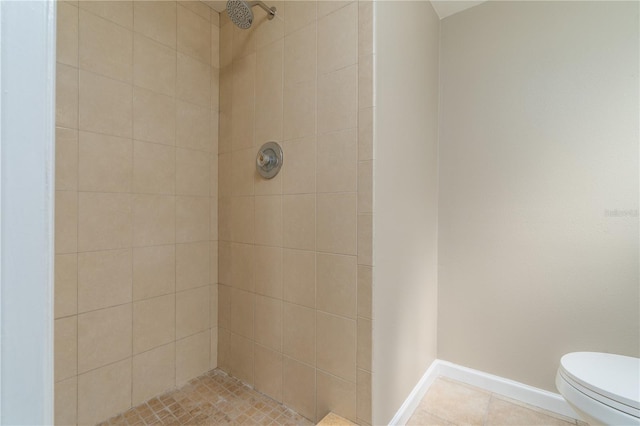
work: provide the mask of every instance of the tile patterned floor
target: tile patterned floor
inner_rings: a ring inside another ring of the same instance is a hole
[[[445,378],[439,377],[434,382],[408,422],[407,426],[456,425],[481,425],[485,426],[502,425],[515,425],[530,426],[534,425],[557,426],[567,426],[571,425],[588,426],[587,424],[576,420],[553,413],[471,386]]]
[[[216,369],[191,381],[187,385],[152,399],[104,422],[101,425],[211,425],[275,425],[308,426],[314,424],[281,404],[258,392],[220,370]]]

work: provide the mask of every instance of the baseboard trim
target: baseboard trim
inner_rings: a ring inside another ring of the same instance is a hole
[[[577,419],[578,416],[561,395],[537,388],[505,378],[454,364],[450,362],[437,359],[430,366],[404,402],[389,424],[395,426],[405,425],[433,382],[439,375],[468,384],[548,411],[567,417]]]
[[[429,367],[406,399],[389,424],[391,426],[398,426],[405,425],[419,404],[422,399],[426,394],[431,385],[439,375],[439,369],[440,367],[439,360],[435,360]]]

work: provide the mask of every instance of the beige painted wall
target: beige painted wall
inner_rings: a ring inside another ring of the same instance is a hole
[[[376,2],[375,46],[376,52],[375,78],[374,215],[374,277],[373,424],[387,424],[436,356],[437,284],[437,178],[438,98],[438,18],[429,2],[383,2]]]
[[[217,215],[218,15],[201,2],[80,2],[57,2],[57,52],[55,288],[55,423],[60,424],[95,424],[216,367],[217,317]]]
[[[220,235],[220,324],[219,367],[315,422],[332,411],[361,424],[370,424],[371,334],[371,120],[358,120],[372,111],[371,2],[290,1],[269,3],[278,8],[278,15],[270,22],[260,8],[253,8],[256,18],[250,30],[240,30],[222,13],[220,36],[221,74],[219,231]],[[265,180],[256,173],[255,159],[259,146],[268,141],[279,141],[285,154],[282,171],[272,180]]]
[[[572,351],[602,351],[638,356],[640,340],[638,254],[638,104],[639,27],[638,2],[495,2],[484,4],[445,19],[441,22],[441,96],[440,148],[438,357],[555,392],[554,377],[561,354]],[[624,217],[607,217],[607,210],[635,211]]]

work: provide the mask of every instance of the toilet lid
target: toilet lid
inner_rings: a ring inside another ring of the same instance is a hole
[[[640,358],[605,353],[585,352],[577,352],[564,355],[561,359],[561,367],[565,374],[579,384],[590,390],[619,403],[635,408],[640,410]]]

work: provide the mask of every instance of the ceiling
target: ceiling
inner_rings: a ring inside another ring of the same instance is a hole
[[[485,0],[431,0],[431,2],[440,19],[443,19],[449,16],[484,2]],[[200,0],[202,1],[218,12],[225,11],[226,1],[220,0]]]

